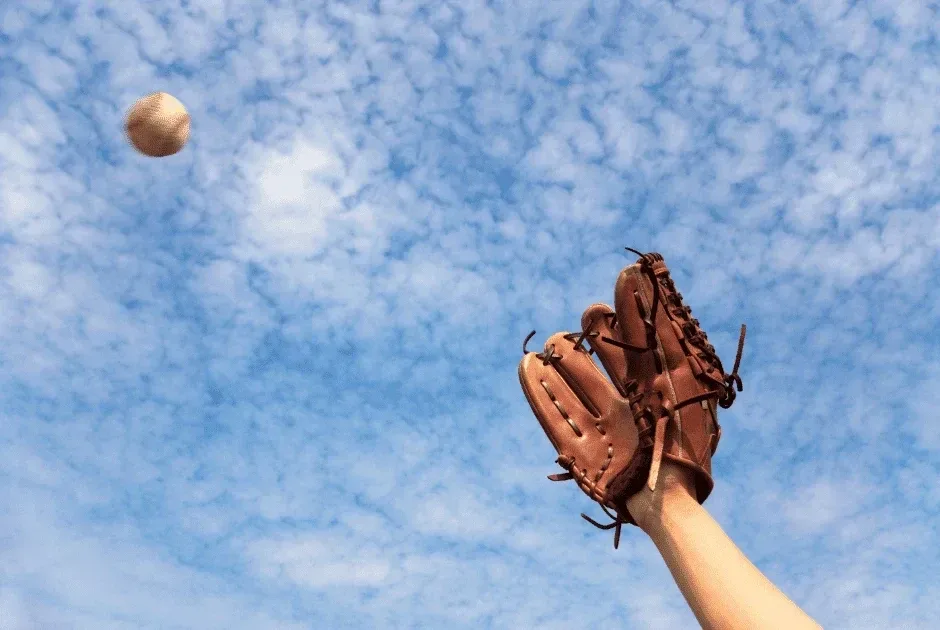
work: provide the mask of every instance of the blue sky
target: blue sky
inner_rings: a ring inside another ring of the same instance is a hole
[[[727,362],[732,361],[739,324],[748,323],[741,396],[722,416],[724,434],[714,462],[716,489],[705,505],[759,567],[826,628],[928,628],[940,617],[938,513],[940,466],[937,254],[940,236],[938,8],[928,2],[560,2],[276,2],[206,0],[143,3],[29,0],[0,9],[0,629],[587,628],[688,628],[695,622],[652,544],[633,528],[614,552],[610,539],[577,516],[596,507],[573,486],[547,482],[555,455],[519,391],[516,370],[524,335],[574,329],[589,303],[609,300],[628,247],[664,253],[678,285]],[[179,97],[192,114],[192,140],[182,153],[159,161],[134,154],[122,135],[122,118],[135,99],[159,89]]]

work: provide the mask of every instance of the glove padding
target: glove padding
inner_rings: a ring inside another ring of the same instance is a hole
[[[604,304],[591,305],[583,314],[580,333],[556,333],[547,339],[542,353],[527,352],[525,341],[518,375],[525,397],[559,456],[556,461],[566,472],[548,476],[553,481],[573,479],[614,521],[605,526],[582,514],[585,519],[601,529],[616,528],[613,546],[618,547],[622,523],[636,524],[626,507],[626,500],[641,490],[644,483],[654,492],[662,457],[693,471],[697,498],[702,504],[712,491],[711,460],[721,436],[716,407],[729,408],[742,387],[739,368],[746,328],[742,325],[735,365],[730,375],[725,372],[713,346],[675,287],[661,255],[637,253],[639,260],[622,271],[616,283],[613,309]],[[605,376],[590,357],[595,353],[610,379]]]

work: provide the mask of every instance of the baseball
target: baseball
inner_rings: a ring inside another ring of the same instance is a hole
[[[181,102],[171,95],[164,92],[156,92],[140,99],[131,108],[127,116],[125,128],[128,138],[133,146],[142,154],[152,157],[165,157],[179,152],[190,138],[190,116]]]

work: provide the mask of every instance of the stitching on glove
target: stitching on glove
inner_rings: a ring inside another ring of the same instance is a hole
[[[598,471],[595,477],[595,484],[599,482],[610,465],[614,456],[614,449],[612,443],[608,443],[608,455],[606,460],[601,466]]]
[[[564,365],[559,362],[554,362],[554,366],[556,370],[585,408],[590,414],[596,418],[600,417],[601,413],[576,379],[574,379]]]
[[[576,342],[574,346],[574,351],[584,351],[583,344],[584,339],[588,337],[593,338],[597,337],[599,333],[595,331],[590,332],[586,331],[582,331],[579,333],[571,333],[564,335],[564,338],[570,341],[576,338]],[[585,350],[589,355],[593,354],[593,350]]]
[[[570,416],[551,390],[546,381],[540,379],[540,384],[547,393],[553,403],[567,423],[573,430],[577,437],[582,437],[582,432]]]

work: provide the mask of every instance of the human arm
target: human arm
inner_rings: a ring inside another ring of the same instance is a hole
[[[692,477],[685,469],[670,462],[663,462],[656,494],[645,488],[627,501],[627,506],[640,528],[650,536],[670,570],[679,588],[702,627],[708,630],[791,630],[818,629],[822,627],[796,605],[755,567],[691,493]]]

